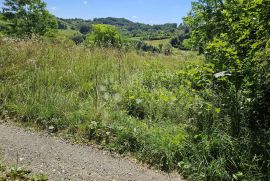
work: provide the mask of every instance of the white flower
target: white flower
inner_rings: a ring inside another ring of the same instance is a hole
[[[218,78],[226,76],[231,76],[231,74],[226,71],[222,71],[224,72],[220,72],[213,75],[215,76],[213,77]]]
[[[143,102],[143,100],[141,99],[136,99],[136,104],[139,104]]]
[[[32,64],[35,65],[36,65],[37,60],[33,59],[28,59],[27,62]]]
[[[109,100],[110,96],[110,94],[106,92],[104,95],[104,98],[107,102]]]
[[[121,95],[117,93],[116,94],[115,93],[113,97],[116,102],[120,102],[121,100]]]
[[[105,81],[104,79],[104,84],[107,85],[109,85],[109,80],[107,78]]]
[[[100,86],[100,91],[104,92],[108,90],[107,89],[105,86]]]

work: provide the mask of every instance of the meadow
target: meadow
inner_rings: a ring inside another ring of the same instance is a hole
[[[130,154],[145,163],[168,172],[176,170],[190,180],[227,180],[233,177],[254,179],[261,177],[257,161],[252,163],[248,152],[241,151],[245,145],[245,140],[236,140],[224,131],[230,124],[230,117],[223,118],[221,123],[221,103],[214,93],[213,88],[214,73],[211,64],[205,64],[203,56],[198,56],[196,52],[179,52],[174,55],[168,56],[157,54],[112,48],[77,46],[73,44],[53,43],[42,40],[27,40],[2,38],[0,44],[0,106],[2,118],[9,116],[23,124],[30,125],[73,139],[77,142],[93,142],[100,145],[104,148],[122,154]],[[205,130],[204,134],[197,130]],[[238,161],[241,165],[234,164]],[[211,136],[207,135],[211,131]]]
[[[161,44],[166,45],[164,44],[169,44],[170,40],[171,39],[163,39],[161,40],[145,40],[144,42],[153,46],[157,47]]]
[[[16,116],[20,121],[34,123],[45,129],[55,132],[64,132],[68,135],[78,135],[83,138],[94,141],[110,149],[122,153],[131,152],[138,158],[152,165],[165,170],[171,170],[177,167],[178,148],[186,138],[185,130],[190,111],[201,99],[187,86],[183,86],[181,82],[189,79],[177,79],[183,75],[185,69],[197,69],[199,65],[203,63],[203,58],[192,54],[185,54],[171,57],[146,53],[138,54],[134,51],[125,52],[117,49],[99,48],[90,49],[86,47],[58,45],[35,41],[9,40],[5,39],[1,41],[0,49],[1,79],[0,96],[2,112],[8,111],[9,115]]]

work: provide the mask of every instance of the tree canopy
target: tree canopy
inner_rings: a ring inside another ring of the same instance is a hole
[[[99,46],[109,46],[120,47],[122,44],[122,39],[121,35],[118,30],[114,26],[101,24],[95,24],[97,25],[92,25],[92,31],[87,37],[87,42],[91,42]]]
[[[142,23],[136,23],[131,21],[124,18],[118,18],[109,17],[105,18],[95,18],[92,20],[85,20],[76,18],[72,19],[66,19],[58,18],[59,25],[60,25],[61,29],[67,29],[69,28],[75,30],[80,31],[81,27],[84,26],[90,27],[93,24],[103,24],[115,26],[121,33],[123,36],[128,37],[139,37],[142,39],[162,39],[169,38],[173,35],[174,35],[178,28],[176,23],[169,23],[161,25],[150,25]]]
[[[45,3],[40,0],[5,0],[3,4],[4,4],[4,7],[2,8],[4,19],[5,20],[10,23],[11,28],[9,28],[8,33],[23,36],[32,36],[33,34],[42,35],[43,35],[49,30],[57,27],[57,22],[54,16],[50,14],[46,8],[46,3]]]
[[[266,0],[199,0],[193,3],[192,10],[189,15],[185,18],[185,22],[192,30],[190,41],[200,52],[206,54],[207,62],[215,65],[216,78],[214,87],[217,91],[222,103],[224,112],[226,112],[231,120],[231,135],[238,138],[240,140],[242,136],[249,144],[251,155],[259,156],[261,160],[259,165],[265,177],[269,179],[270,175],[269,169],[270,151],[270,108],[270,90],[269,88],[270,78],[269,74],[270,70],[269,52],[270,32],[270,1]]]

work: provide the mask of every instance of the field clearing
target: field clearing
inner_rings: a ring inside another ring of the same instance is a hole
[[[34,123],[43,129],[47,129],[53,132],[62,132],[67,135],[71,135],[101,144],[108,149],[123,153],[131,153],[141,160],[163,170],[178,169],[174,161],[181,158],[176,154],[185,140],[185,129],[191,109],[200,98],[194,95],[195,93],[190,87],[182,85],[188,78],[181,78],[184,70],[203,65],[203,58],[192,54],[184,54],[180,56],[167,56],[144,53],[140,55],[133,51],[125,53],[115,49],[104,49],[100,48],[88,49],[83,47],[58,45],[28,41],[10,42],[2,41],[0,45],[0,65],[1,86],[0,91],[0,107],[3,114],[10,114],[25,122]]]
[[[145,40],[144,42],[150,45],[157,47],[160,45],[158,44],[163,44],[164,45],[169,43],[170,41],[170,39],[164,39],[160,40]]]
[[[58,30],[60,36],[61,35],[68,37],[75,35],[79,35],[77,34],[81,35],[81,33],[79,31],[68,29],[64,30]]]

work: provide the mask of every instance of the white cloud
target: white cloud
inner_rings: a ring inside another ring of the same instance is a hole
[[[88,1],[83,1],[83,4],[86,5],[88,4]]]

